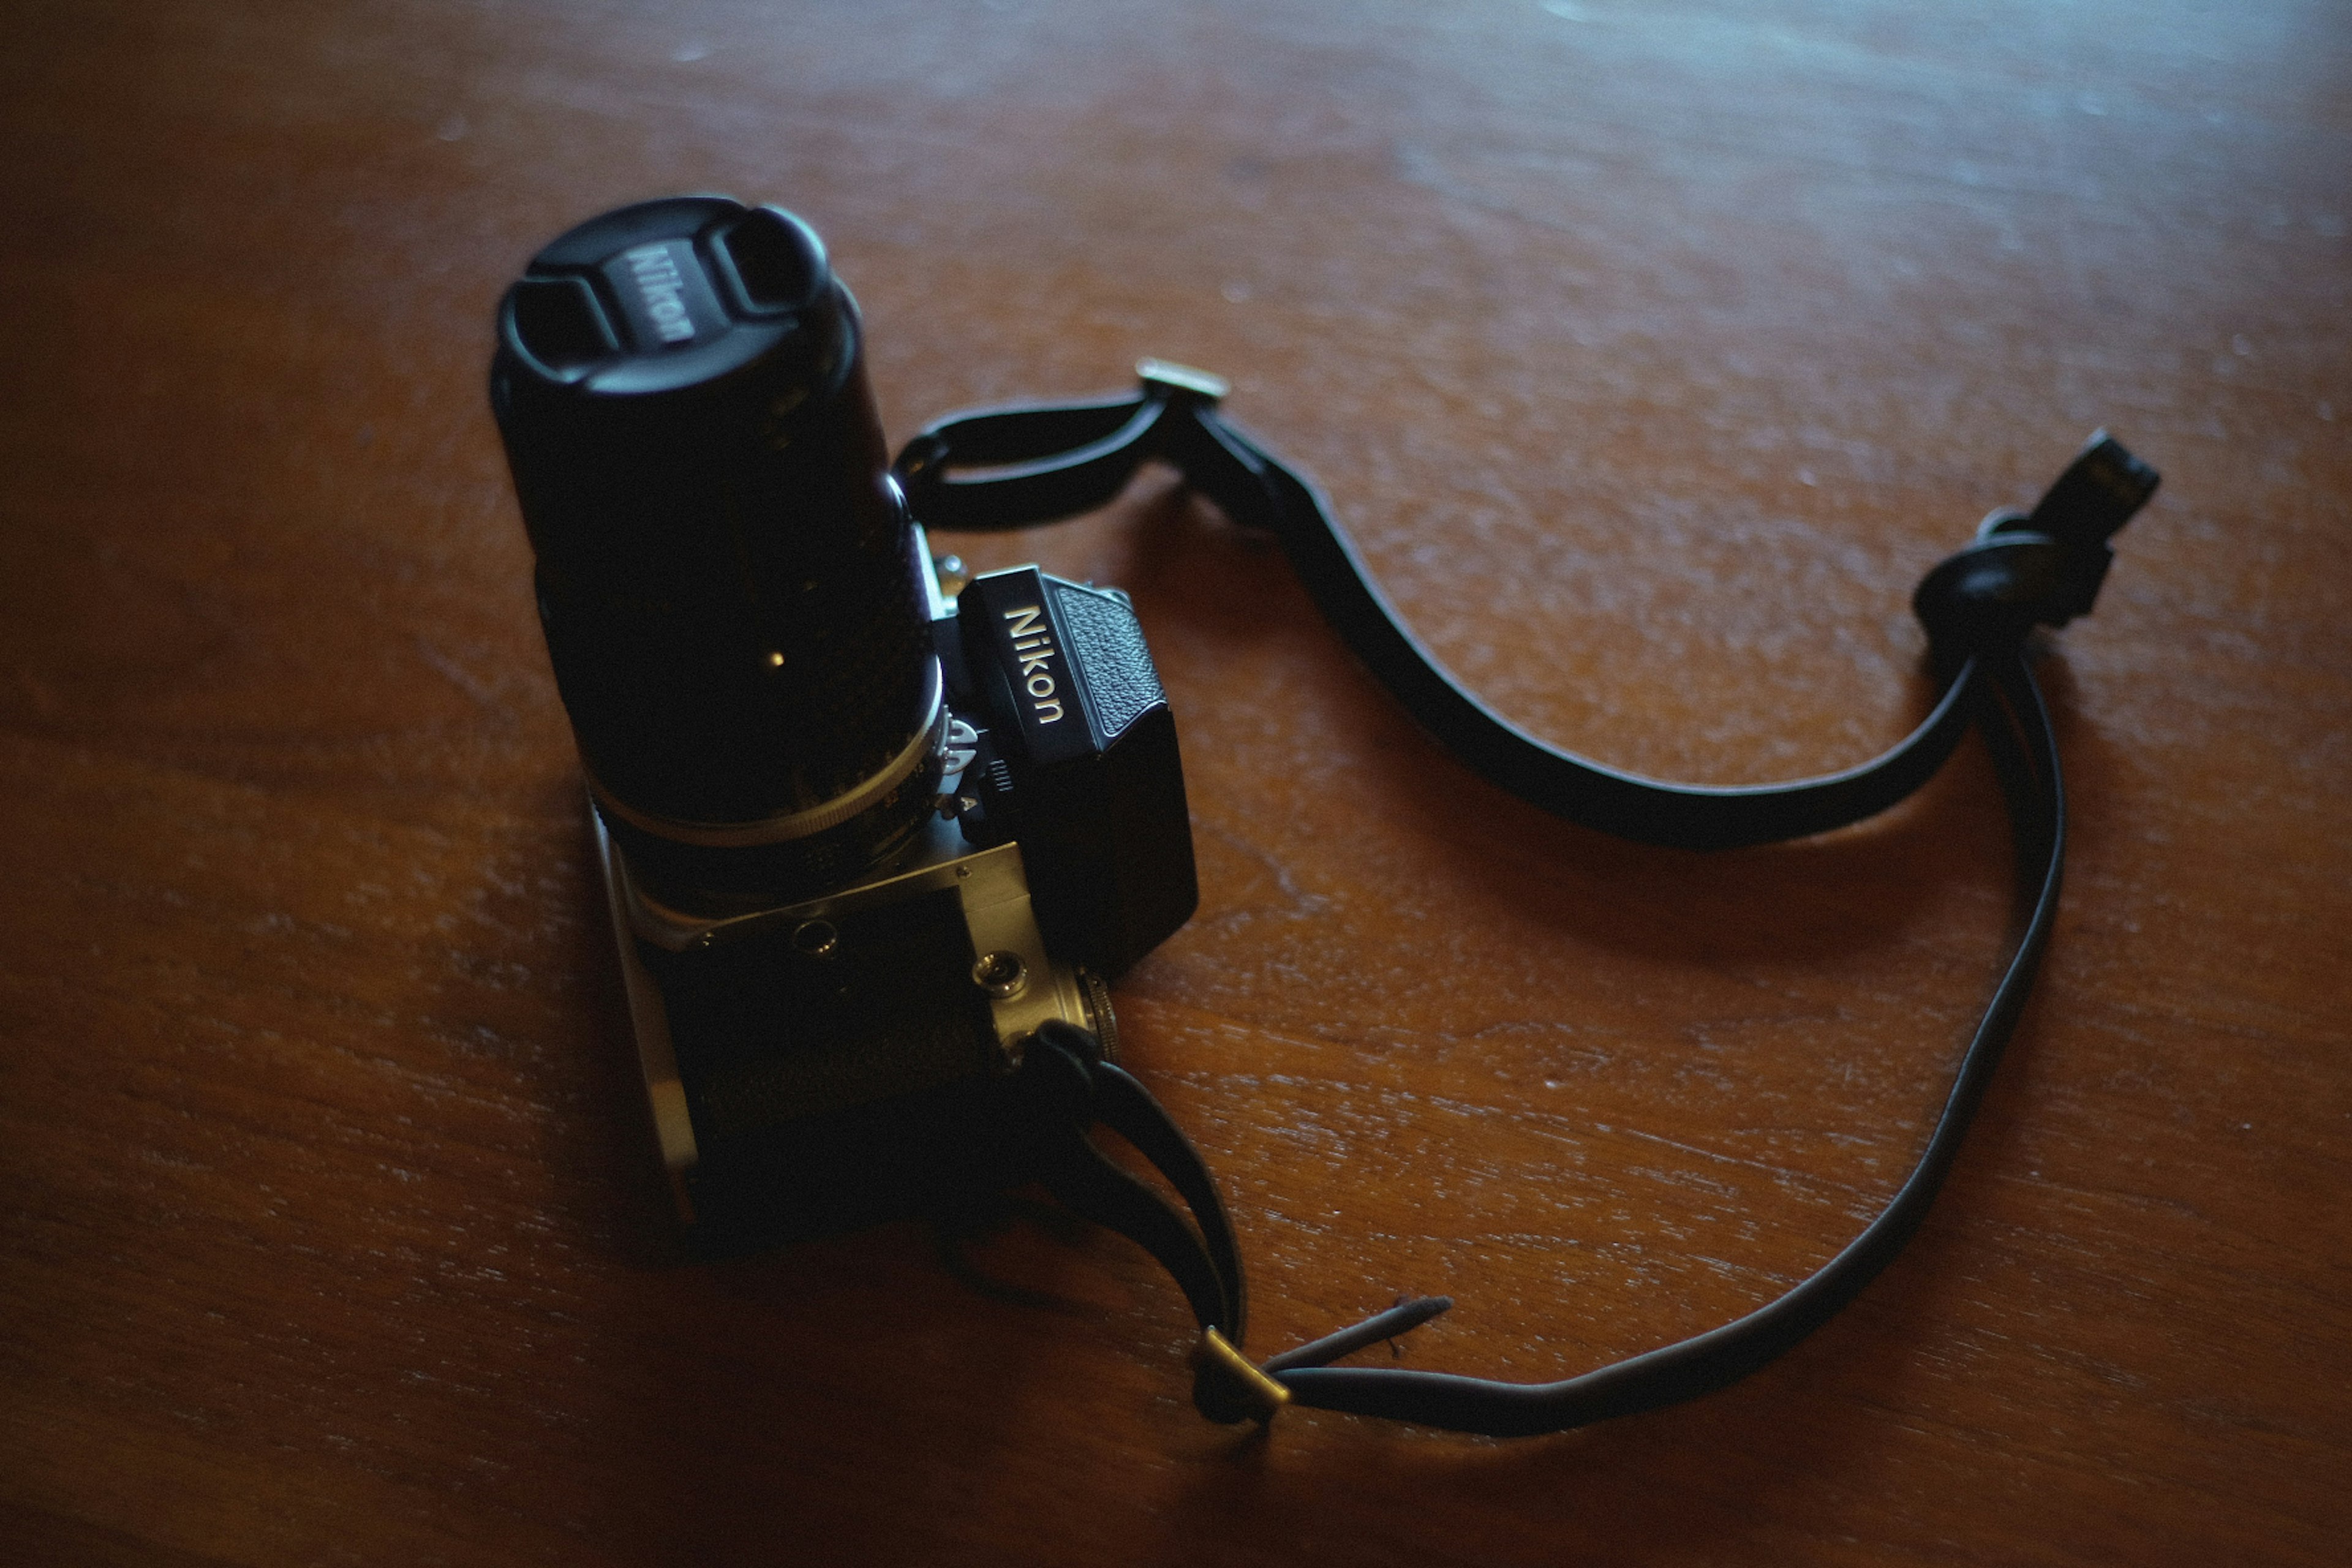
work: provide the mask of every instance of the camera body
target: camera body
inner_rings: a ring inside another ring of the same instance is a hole
[[[1024,567],[946,584],[887,468],[855,306],[808,226],[780,210],[695,195],[642,204],[579,225],[541,251],[500,302],[490,392],[534,550],[541,623],[589,781],[596,846],[655,1128],[682,1213],[707,1244],[726,1250],[919,1211],[1022,1176],[1012,1083],[1030,1034],[1052,1018],[1077,1025],[1117,1051],[1108,984],[1190,918],[1198,896],[1174,721],[1127,596]]]

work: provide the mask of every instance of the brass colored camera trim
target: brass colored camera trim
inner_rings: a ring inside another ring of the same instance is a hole
[[[725,918],[698,917],[659,905],[635,882],[624,854],[599,817],[594,819],[595,838],[644,1082],[660,1151],[683,1219],[694,1218],[683,1182],[700,1158],[660,986],[637,951],[638,941],[675,952],[782,926],[789,929],[949,888],[957,891],[976,954],[1011,953],[1021,961],[1027,982],[1010,995],[988,995],[1000,1072],[1019,1068],[1028,1038],[1044,1024],[1055,1018],[1115,1039],[1106,990],[1075,967],[1049,956],[1032,907],[1028,882],[1017,842],[972,849],[952,823],[934,816],[919,831],[914,846],[861,881],[789,906]]]

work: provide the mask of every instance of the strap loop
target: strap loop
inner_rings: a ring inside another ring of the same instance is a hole
[[[1245,1330],[1246,1299],[1242,1266],[1221,1197],[1198,1152],[1166,1111],[1134,1078],[1103,1059],[1095,1036],[1055,1019],[1041,1026],[1030,1039],[1019,1078],[1033,1123],[1025,1131],[1036,1179],[1071,1211],[1142,1245],[1179,1284],[1202,1329],[1219,1328],[1238,1343]],[[1175,1189],[1190,1212],[1189,1216],[1104,1154],[1087,1134],[1097,1125],[1108,1127],[1129,1142]]]

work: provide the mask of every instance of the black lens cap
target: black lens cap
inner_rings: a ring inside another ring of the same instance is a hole
[[[796,312],[814,304],[831,278],[824,247],[812,227],[796,216],[775,207],[758,207],[715,233],[713,248],[722,274],[732,278],[742,309],[752,313]]]
[[[516,371],[581,394],[632,396],[681,390],[720,379],[772,354],[829,361],[826,346],[838,343],[846,300],[832,275],[822,242],[804,222],[780,208],[751,206],[721,195],[687,195],[642,203],[604,214],[567,232],[539,252],[501,305],[499,328]],[[833,365],[812,362],[810,371],[821,375]]]

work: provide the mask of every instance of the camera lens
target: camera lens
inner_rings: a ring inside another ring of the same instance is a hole
[[[859,315],[814,231],[794,216],[713,195],[640,203],[580,225],[542,249],[501,301],[490,391],[537,563],[539,606],[562,695],[607,826],[688,884],[778,893],[844,874],[883,852],[930,807],[942,701],[914,531],[893,480],[863,358]]]

